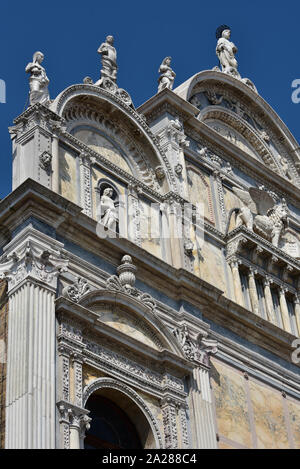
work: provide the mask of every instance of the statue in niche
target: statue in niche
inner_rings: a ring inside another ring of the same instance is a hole
[[[237,48],[234,43],[230,41],[231,31],[229,27],[225,25],[223,25],[218,28],[216,32],[216,36],[218,40],[216,49],[216,53],[220,62],[222,68],[222,72],[231,75],[235,77],[240,78],[240,74],[237,70],[238,66],[238,63],[234,55],[237,53]]]
[[[247,191],[242,190],[233,186],[233,191],[241,201],[243,206],[238,209],[234,209],[237,213],[236,222],[236,228],[240,226],[245,225],[250,231],[255,231],[261,236],[269,240],[276,247],[278,247],[280,236],[284,228],[288,213],[288,208],[285,199],[283,199],[277,203],[268,191],[264,190],[264,188],[256,188],[252,187]]]
[[[176,75],[175,73],[170,66],[171,62],[171,57],[166,57],[161,64],[159,68],[159,73],[161,74],[158,80],[159,85],[158,86],[158,92],[166,88],[172,90],[174,82]]]
[[[101,78],[108,78],[115,83],[117,79],[117,55],[115,47],[113,46],[114,42],[114,37],[110,35],[106,37],[106,41],[100,45],[98,49],[98,53],[102,55],[102,63]]]
[[[30,105],[34,105],[36,103],[47,104],[50,100],[48,88],[49,80],[47,76],[44,68],[41,64],[44,59],[44,55],[41,51],[36,51],[33,56],[33,61],[28,64],[25,69],[26,73],[30,73],[29,83],[30,85]]]
[[[100,222],[104,225],[106,229],[109,229],[113,231],[117,231],[117,224],[119,220],[118,210],[114,201],[112,197],[113,197],[114,191],[112,187],[108,187],[104,189],[104,190],[102,195],[100,199]]]

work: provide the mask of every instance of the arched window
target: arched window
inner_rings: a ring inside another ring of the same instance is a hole
[[[100,395],[94,394],[87,400],[86,408],[90,410],[91,424],[90,428],[86,434],[84,445],[85,449],[137,449],[142,448],[136,429],[128,416],[122,409],[109,399]]]

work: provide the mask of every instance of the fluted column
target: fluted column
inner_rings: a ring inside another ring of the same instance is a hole
[[[294,299],[294,303],[295,315],[298,332],[298,336],[300,336],[300,299],[298,295],[295,295]]]
[[[5,449],[48,448],[55,448],[55,331],[55,299],[57,283],[57,277],[61,269],[66,266],[66,261],[61,260],[57,251],[46,249],[45,243],[41,244],[29,233],[35,231],[30,228],[25,228],[6,248],[10,260],[4,264],[0,265],[0,269],[8,280],[9,311],[8,326],[7,357],[6,417],[5,440]]]
[[[289,315],[288,308],[285,295],[287,289],[283,287],[281,287],[280,290],[280,303],[281,313],[282,317],[283,327],[286,331],[291,333],[291,328]]]
[[[249,288],[249,292],[252,309],[252,310],[255,314],[259,315],[259,303],[255,279],[255,275],[256,271],[254,271],[251,267],[249,270],[248,278]]]
[[[273,301],[270,286],[272,280],[267,277],[265,278],[264,279],[264,292],[266,307],[267,316],[268,320],[274,324],[276,324],[276,320],[275,313],[273,305]]]
[[[194,421],[193,436],[193,448],[198,449],[212,449],[217,448],[216,433],[214,413],[213,409],[212,394],[210,382],[209,370],[203,367],[196,367],[193,372],[191,395],[193,414]]]
[[[235,297],[236,302],[242,306],[244,306],[244,300],[242,290],[241,282],[239,272],[239,261],[236,259],[232,259],[230,262],[232,273],[234,287]]]

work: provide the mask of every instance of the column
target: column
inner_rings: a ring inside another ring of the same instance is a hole
[[[294,300],[294,305],[295,315],[298,332],[298,336],[300,336],[300,299],[298,295],[295,295]]]
[[[287,289],[285,287],[281,286],[280,289],[280,305],[282,318],[283,326],[286,331],[291,333],[290,319],[289,316],[288,308],[286,300],[285,294],[287,291]]]
[[[90,422],[92,418],[88,417],[89,411],[86,409],[81,408],[64,401],[60,401],[57,405],[60,416],[59,421],[62,431],[62,440],[61,449],[82,449],[83,445],[82,443],[84,439],[86,431],[90,428]]]
[[[235,299],[238,304],[242,306],[244,306],[244,300],[242,290],[241,282],[239,272],[239,265],[240,261],[236,259],[231,259],[230,264],[232,272],[233,282],[235,295]]]
[[[265,277],[267,278],[264,278],[264,292],[266,307],[267,316],[268,320],[274,324],[277,324],[276,320],[275,313],[273,305],[273,301],[271,292],[270,285],[272,281],[269,277]]]
[[[255,314],[259,315],[259,303],[255,279],[255,275],[256,271],[255,271],[251,268],[249,268],[248,280],[249,288],[249,292],[252,309],[252,310]]]
[[[8,322],[7,361],[5,449],[46,449],[55,448],[55,341],[56,335],[55,312],[55,300],[58,276],[60,271],[66,268],[67,261],[61,259],[59,251],[54,251],[54,247],[63,246],[49,237],[49,245],[43,240],[41,243],[35,231],[27,227],[23,232],[19,233],[5,248],[5,252],[10,260],[4,264],[0,265],[0,270],[8,280],[9,313]]]
[[[213,449],[217,448],[215,421],[210,383],[209,370],[203,367],[196,367],[193,371],[191,395],[193,415],[194,419],[193,426],[193,448],[198,449]]]

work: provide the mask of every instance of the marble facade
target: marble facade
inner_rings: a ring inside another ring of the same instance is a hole
[[[83,448],[91,423],[87,402],[93,394],[109,398],[129,416],[144,448],[300,448],[300,388],[299,365],[292,360],[293,342],[300,334],[299,278],[300,214],[300,158],[299,145],[274,111],[244,79],[220,70],[201,71],[173,90],[170,82],[136,110],[127,92],[116,85],[116,62],[107,63],[101,49],[104,71],[98,84],[89,79],[82,84],[71,85],[48,103],[34,102],[17,118],[10,130],[13,147],[13,190],[0,204],[1,243],[0,340],[5,342],[6,365],[0,363],[1,448]],[[277,245],[257,230],[236,221],[244,206],[235,189],[249,194],[254,187],[264,201],[269,197],[268,215],[254,207],[249,208],[254,219],[265,215],[276,227],[275,210],[285,200],[286,216]],[[99,208],[104,191],[109,188],[112,207],[105,210],[119,210],[113,229],[104,224]],[[196,215],[198,202],[203,205],[203,217],[199,220]]]

